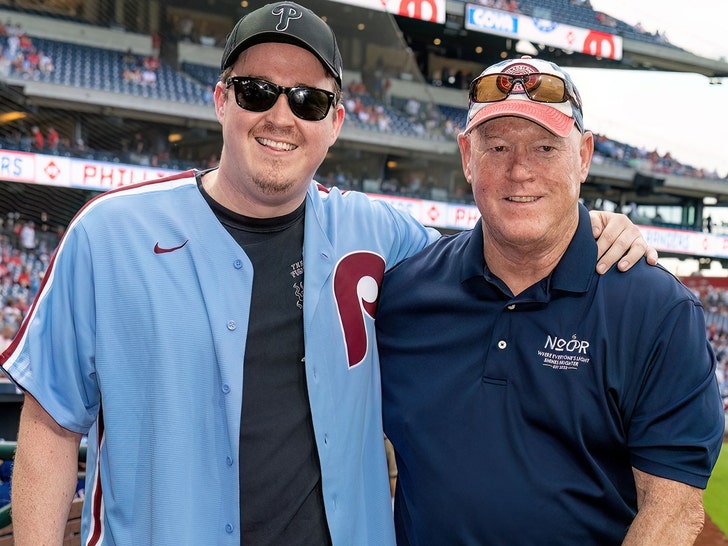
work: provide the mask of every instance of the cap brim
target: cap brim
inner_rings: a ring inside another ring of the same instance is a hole
[[[466,126],[465,133],[469,132],[484,122],[499,117],[512,116],[524,118],[536,123],[558,136],[565,137],[571,133],[575,122],[574,118],[563,113],[545,103],[541,103],[529,100],[505,100],[498,102],[483,104]]]

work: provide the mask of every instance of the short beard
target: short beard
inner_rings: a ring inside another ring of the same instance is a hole
[[[270,169],[269,172],[271,176],[256,176],[251,179],[253,183],[264,195],[273,196],[285,194],[291,190],[296,181],[280,179],[280,169],[277,165],[273,165]]]

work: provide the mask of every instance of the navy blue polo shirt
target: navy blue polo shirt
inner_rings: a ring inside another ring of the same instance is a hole
[[[705,335],[704,312],[698,300],[669,272],[641,261],[625,274],[612,269],[601,277],[594,272],[597,251],[586,209],[580,206],[579,229],[554,272],[516,297],[484,266],[482,226],[436,242],[386,274],[376,320],[381,360],[385,432],[395,446],[399,474],[395,510],[398,545],[619,545],[637,511],[632,466],[647,473],[704,488],[718,455],[724,430],[722,405],[715,375],[715,357]]]

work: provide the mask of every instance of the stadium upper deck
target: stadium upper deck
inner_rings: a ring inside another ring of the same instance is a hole
[[[8,70],[2,78],[2,119],[8,120],[17,113],[25,117],[0,124],[0,135],[6,148],[24,149],[31,136],[22,134],[36,124],[44,131],[52,124],[67,140],[67,153],[112,162],[139,162],[177,169],[214,163],[220,137],[209,96],[209,87],[216,79],[220,37],[214,33],[229,29],[241,12],[239,8],[215,11],[217,3],[189,0],[153,13],[148,4],[111,2],[83,3],[87,17],[0,10],[0,20],[16,22],[55,63],[54,72],[31,77]],[[347,70],[344,80],[349,90],[349,115],[340,139],[320,172],[321,180],[342,181],[361,189],[395,187],[407,195],[456,200],[469,194],[461,173],[454,137],[465,113],[467,76],[503,53],[515,54],[513,40],[463,29],[464,2],[448,2],[446,24],[434,24],[322,0],[315,0],[312,7],[326,16],[340,37]],[[701,168],[670,163],[663,158],[639,157],[631,146],[607,141],[583,193],[586,199],[608,199],[618,203],[649,200],[680,205],[712,194],[719,201],[728,200],[728,183],[709,179]],[[694,59],[685,69],[704,71],[707,65],[717,75],[726,65],[693,56],[616,20],[616,27],[597,21],[597,12],[568,0],[524,1],[518,7],[524,14],[585,26],[593,19],[595,28],[619,33],[626,39],[625,53],[631,55],[641,47],[653,48],[650,64],[657,66],[666,58]],[[139,62],[153,55],[158,44],[161,58],[152,83],[126,81],[124,59],[132,52]],[[581,54],[568,56],[573,64],[607,61]],[[639,171],[648,171],[654,187],[638,185],[635,178]],[[636,62],[627,55],[619,68],[634,67]],[[543,50],[543,56],[561,54],[552,48]],[[420,112],[407,111],[414,98]],[[454,79],[442,78],[446,66]],[[382,81],[387,83],[386,94],[377,87]],[[475,53],[474,43],[481,44],[482,53]],[[61,2],[46,2],[46,6],[60,6]],[[354,92],[363,82],[365,92]],[[34,4],[16,0],[16,6]],[[431,46],[434,39],[440,39],[440,46]],[[138,148],[140,134],[145,142]]]

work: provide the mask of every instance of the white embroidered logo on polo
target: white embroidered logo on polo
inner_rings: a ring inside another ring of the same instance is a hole
[[[543,358],[543,365],[559,370],[577,370],[580,364],[588,364],[590,360],[588,353],[588,349],[590,345],[589,341],[579,340],[574,333],[570,339],[562,338],[557,336],[547,335],[543,349],[538,351],[538,356]]]

